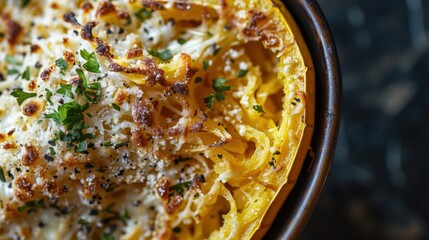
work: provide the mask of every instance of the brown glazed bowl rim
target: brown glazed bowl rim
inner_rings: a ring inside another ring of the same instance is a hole
[[[271,227],[265,236],[265,239],[295,239],[299,237],[316,204],[325,182],[333,159],[339,130],[340,120],[341,98],[341,79],[340,68],[334,42],[326,21],[320,8],[315,0],[282,0],[286,7],[293,17],[301,32],[311,54],[315,69],[315,91],[316,95],[315,102],[315,122],[313,138],[311,144],[312,151],[307,156],[295,186],[278,213]]]

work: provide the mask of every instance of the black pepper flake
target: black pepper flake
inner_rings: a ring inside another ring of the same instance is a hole
[[[141,205],[142,201],[140,200],[138,200],[134,202],[133,205],[135,207],[137,207]],[[148,209],[153,210],[151,208]]]
[[[48,145],[49,144],[52,146],[56,146],[56,144],[55,140],[52,140],[48,141]]]
[[[37,61],[34,67],[40,69],[44,66],[38,62]]]
[[[45,160],[49,162],[52,162],[54,160],[52,156],[49,154],[45,154],[44,157]]]
[[[170,18],[167,23],[172,26],[176,25],[175,24],[175,19],[171,18]]]
[[[273,154],[276,155],[280,155],[282,153],[279,151],[277,151]]]
[[[222,160],[223,156],[222,154],[218,154],[217,156],[220,160],[221,158]]]
[[[271,166],[275,169],[276,169],[275,162],[274,161],[270,161],[269,164]]]
[[[38,227],[40,228],[44,228],[45,227],[45,223],[41,221],[38,223]]]
[[[122,157],[122,162],[128,164],[130,163],[130,160],[127,154],[124,154],[123,159]]]
[[[7,173],[9,177],[9,178],[14,179],[14,175],[10,172],[12,171],[8,171]]]
[[[94,168],[94,165],[91,163],[86,163],[85,166],[85,168],[90,169]]]
[[[125,31],[123,28],[119,28],[118,34],[123,34]]]
[[[66,207],[64,208],[63,208],[60,210],[61,214],[66,215],[70,213],[71,211],[71,209],[67,207]]]
[[[202,183],[206,182],[205,181],[205,176],[203,174],[199,174],[197,177],[198,181],[200,181]]]
[[[172,229],[174,233],[180,233],[181,232],[181,228],[180,227],[176,227]]]
[[[123,170],[120,170],[116,175],[115,173],[115,177],[122,176],[124,174],[125,170],[121,169]]]
[[[89,213],[90,216],[95,216],[99,214],[99,211],[96,209],[91,209]]]
[[[107,30],[107,34],[112,34],[113,32],[110,28]]]

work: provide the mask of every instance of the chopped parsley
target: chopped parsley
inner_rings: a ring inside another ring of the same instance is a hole
[[[21,65],[21,62],[20,62],[14,58],[10,55],[6,55],[5,60],[7,63],[14,65]]]
[[[78,224],[82,226],[86,226],[89,225],[89,222],[84,219],[80,218],[82,219],[79,219]]]
[[[86,110],[87,106],[86,105],[80,106],[77,102],[73,101],[68,103],[67,103],[58,107],[58,111],[54,109],[54,112],[50,114],[45,114],[45,117],[48,118],[52,119],[59,124],[62,125],[66,126],[68,130],[76,129],[77,125],[81,124],[84,119],[84,117],[82,113]]]
[[[22,74],[22,78],[28,81],[29,79],[30,81],[30,70],[28,66],[27,66],[23,73]]]
[[[5,182],[6,182],[6,180],[3,169],[0,167],[0,181]]]
[[[178,38],[177,42],[181,45],[185,44],[186,42],[187,41],[183,38]]]
[[[173,56],[170,50],[168,49],[166,49],[160,52],[155,50],[148,50],[149,54],[160,59],[164,61],[166,61],[170,60]]]
[[[113,233],[103,233],[101,236],[101,240],[114,240],[114,238],[112,234]]]
[[[14,98],[15,97],[19,105],[21,105],[25,100],[29,98],[35,97],[38,95],[35,93],[28,93],[21,90],[16,90],[11,93],[11,94]]]
[[[170,187],[169,189],[170,193],[171,191],[170,196],[173,196],[175,192],[183,196],[183,194],[185,190],[190,188],[191,182],[192,181],[187,181],[189,182],[185,182],[179,183]]]
[[[52,97],[52,93],[49,89],[45,88],[46,96],[46,100],[52,107],[53,103],[50,98]]]
[[[134,16],[138,18],[139,20],[143,22],[151,17],[153,12],[152,10],[149,10],[145,8],[143,8],[138,11],[139,12],[134,13]]]
[[[99,68],[100,68],[99,62],[98,61],[95,55],[95,52],[90,53],[84,49],[83,48],[80,52],[80,55],[87,61],[83,66],[87,71],[95,73],[99,73],[101,72]]]
[[[120,106],[114,103],[112,105],[115,110],[120,111],[121,111],[121,110]]]
[[[107,142],[102,145],[105,147],[111,147],[115,145],[111,142]]]
[[[55,150],[51,147],[49,147],[50,154],[54,156],[56,155],[56,154]]]
[[[259,105],[253,105],[253,109],[259,113],[265,113],[261,105],[257,104]]]
[[[100,83],[96,82],[97,83],[88,84],[84,73],[82,69],[76,69],[76,72],[81,80],[82,80],[82,84],[77,87],[77,92],[82,95],[83,95],[85,99],[91,103],[97,103],[101,97],[101,87]]]
[[[76,152],[83,153],[87,151],[88,145],[87,141],[85,140],[83,140],[79,142],[79,144],[76,149]]]
[[[198,83],[202,81],[203,79],[201,77],[197,77],[196,79],[195,77],[195,83]]]
[[[37,208],[43,208],[45,207],[43,198],[42,199],[35,201],[37,200],[30,201],[24,204],[25,205],[18,206],[18,211],[21,212],[22,212],[27,209],[31,210],[35,210]]]
[[[174,160],[174,164],[177,165],[177,164],[191,160],[193,159],[190,157],[184,157],[180,156]]]
[[[56,66],[60,68],[60,73],[63,75],[65,75],[65,71],[68,67],[68,63],[62,58],[60,58],[55,61]]]
[[[30,2],[32,0],[22,0],[21,2],[21,6],[22,8],[27,6]]]
[[[247,75],[248,71],[247,69],[240,69],[237,75],[238,78],[241,78]]]
[[[221,48],[215,48],[213,52],[213,55],[216,56],[221,50]]]
[[[75,97],[72,90],[72,85],[70,84],[61,84],[60,88],[57,91],[57,93],[59,93],[72,99],[76,98]]]
[[[204,98],[204,103],[209,110],[212,110],[215,98],[215,95],[214,94],[210,94],[208,97]]]
[[[130,217],[127,209],[125,209],[124,213],[119,215],[120,220],[125,224],[126,224],[126,221],[130,219]]]
[[[215,91],[216,91],[215,95],[217,100],[220,101],[224,100],[225,98],[224,94],[222,93],[225,91],[227,91],[231,89],[231,86],[226,86],[225,84],[227,80],[223,78],[218,78],[214,80],[213,79],[213,84],[212,86]]]
[[[7,75],[13,75],[18,74],[18,76],[17,76],[18,78],[20,74],[19,70],[15,69],[8,69],[7,71]]]
[[[211,66],[210,61],[205,61],[204,60],[203,65],[204,70],[207,70],[210,66],[210,64]]]

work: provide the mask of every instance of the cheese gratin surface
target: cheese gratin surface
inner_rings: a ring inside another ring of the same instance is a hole
[[[59,1],[55,0],[25,1],[1,0],[0,5],[1,14],[0,27],[0,239],[243,239],[250,238],[263,221],[263,217],[275,197],[288,179],[305,125],[306,93],[306,68],[298,44],[278,6],[267,0],[220,0],[156,1],[145,0],[85,1],[81,0]]]

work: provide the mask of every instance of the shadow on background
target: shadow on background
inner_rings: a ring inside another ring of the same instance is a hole
[[[311,218],[303,232],[301,239],[429,239],[429,182],[427,177],[429,168],[429,126],[429,37],[429,0],[318,0],[328,20],[336,42],[342,69],[343,81],[343,108],[342,123],[336,155],[327,183]]]

